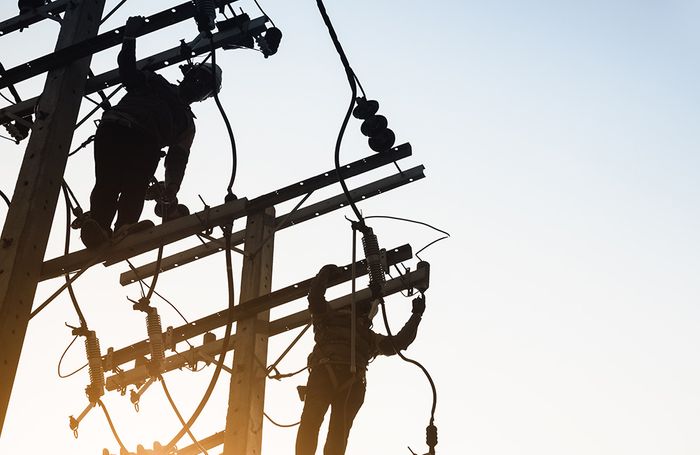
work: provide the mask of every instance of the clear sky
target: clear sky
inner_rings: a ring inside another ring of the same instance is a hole
[[[693,454],[700,452],[700,183],[699,3],[690,0],[638,1],[337,1],[326,4],[350,60],[370,97],[377,99],[400,141],[411,142],[415,154],[401,166],[426,165],[426,179],[360,204],[365,215],[393,215],[428,222],[453,234],[421,255],[433,265],[427,308],[417,340],[406,353],[426,364],[438,386],[439,453],[492,455]],[[228,51],[218,55],[224,73],[223,102],[232,121],[239,150],[239,170],[234,192],[249,199],[333,168],[334,141],[350,96],[345,75],[313,1],[265,0],[262,5],[285,34],[278,54],[268,59],[253,51]],[[87,372],[59,380],[55,366],[72,337],[63,323],[78,324],[67,296],[60,297],[31,322],[0,444],[0,453],[55,453],[98,454],[103,447],[118,451],[103,415],[95,409],[82,422],[78,440],[68,430],[68,416],[82,412]],[[424,430],[429,416],[430,390],[420,371],[396,358],[379,358],[369,367],[367,399],[352,429],[348,454],[425,453]],[[322,264],[350,262],[351,238],[347,209],[281,232],[275,238],[274,289],[311,277]],[[96,266],[77,281],[76,290],[90,327],[98,332],[103,349],[123,347],[146,337],[145,324],[125,297],[138,298],[138,287],[119,287],[117,275],[128,267],[123,264],[108,268]],[[226,133],[213,101],[194,105],[199,129],[180,196],[193,210],[202,208],[198,195],[211,205],[222,203],[231,162]],[[227,304],[223,256],[215,256],[161,276],[158,287],[190,320],[217,311]],[[180,428],[159,387],[150,388],[136,414],[127,397],[112,393],[104,397],[122,439],[131,448],[167,440]],[[0,39],[0,58],[7,69],[51,51],[59,27],[49,21]],[[266,412],[281,423],[297,422],[301,409],[295,388],[306,381],[304,375],[278,382],[268,380]],[[186,371],[167,373],[168,386],[185,415],[195,408],[210,378],[212,367],[196,374]],[[411,243],[415,250],[436,238],[436,233],[418,225],[372,220],[382,247]],[[192,430],[200,438],[224,429],[229,377],[223,374],[211,402]],[[85,207],[94,180],[91,146],[69,160],[66,177]],[[192,21],[138,40],[138,57],[169,48],[197,33]],[[0,141],[0,189],[11,195],[24,147]],[[292,454],[296,429],[280,429],[265,423],[263,454]],[[152,14],[178,1],[130,2],[104,25],[105,30],[122,25],[129,15]],[[353,121],[342,152],[343,162],[371,154]],[[286,372],[302,367],[313,342],[308,334],[280,367]],[[64,209],[59,202],[47,259],[62,254]],[[410,312],[410,298],[387,299],[392,327],[399,328]],[[64,358],[63,374],[84,363],[84,350],[77,342]],[[92,69],[98,73],[115,67],[115,50],[95,56]],[[164,326],[181,324],[176,312],[157,299]],[[276,358],[297,332],[272,339],[269,358]],[[26,98],[41,92],[42,76],[17,87]],[[61,283],[59,279],[40,284],[36,302],[51,294]],[[351,187],[393,173],[389,168],[349,181]],[[272,313],[274,318],[305,307],[302,299]],[[95,131],[88,123],[75,134],[74,147]],[[15,1],[0,5],[1,19],[16,14]],[[311,197],[309,204],[340,192],[338,185]],[[255,3],[241,0],[236,6],[257,17]],[[198,242],[191,239],[165,249],[171,253]],[[155,251],[135,260],[139,265],[154,260]],[[174,81],[179,75],[174,67],[162,74]],[[151,205],[143,215],[156,221]],[[282,214],[294,205],[277,207]]]

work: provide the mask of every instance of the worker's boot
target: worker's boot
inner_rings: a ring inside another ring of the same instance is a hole
[[[154,210],[156,215],[162,218],[164,222],[179,218],[185,216],[190,215],[190,212],[187,206],[178,203],[176,198],[173,203],[165,204],[157,202]]]
[[[82,223],[80,236],[83,243],[88,249],[92,249],[97,248],[105,244],[109,241],[109,235],[94,219],[86,218]]]
[[[143,220],[136,223],[130,224],[126,224],[117,229],[114,234],[112,238],[113,242],[117,242],[121,240],[125,237],[136,233],[145,231],[154,227],[156,225],[150,220]]]

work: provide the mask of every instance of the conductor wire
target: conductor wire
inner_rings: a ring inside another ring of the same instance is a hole
[[[234,296],[233,271],[231,249],[231,225],[223,226],[226,247],[225,250],[227,279],[229,299],[229,304],[227,322],[221,350],[212,378],[206,391],[198,406],[186,424],[172,439],[164,448],[165,453],[171,449],[181,438],[187,432],[186,427],[191,427],[201,413],[211,395],[220,375],[228,348],[232,330],[233,320]]]
[[[70,245],[71,210],[72,206],[69,196],[69,192],[67,184],[63,183],[62,187],[64,195],[66,207],[66,228],[64,250],[65,255],[69,255]],[[68,293],[80,321],[81,328],[87,329],[87,323],[79,305],[72,286],[68,272],[64,276],[66,281]]]
[[[0,191],[0,196],[6,203],[9,209],[11,202],[7,195],[1,190]]]
[[[190,428],[184,420],[169,392],[164,379],[161,374],[157,377],[161,383],[162,387],[167,399],[180,422],[186,430],[188,435],[196,446],[198,447],[200,451],[206,455],[209,453],[206,450],[195,437],[192,433]]]
[[[443,234],[444,236],[432,241],[422,248],[415,253],[415,256],[420,260],[422,260],[418,254],[434,244],[440,241],[451,237],[450,233],[441,229],[435,227],[427,223],[420,221],[404,218],[392,216],[382,215],[374,215],[365,217],[365,219],[377,218],[394,220],[407,222],[422,225],[430,228],[434,230]]]
[[[106,407],[101,399],[97,399],[97,402],[102,409],[107,420],[111,431],[114,437],[124,454],[129,452],[124,445],[115,428],[111,418]]]
[[[231,145],[232,161],[231,174],[227,190],[227,197],[233,196],[232,188],[236,177],[237,169],[237,150],[233,131],[230,122],[219,98],[216,88],[216,54],[213,36],[209,31],[208,36],[211,46],[212,67],[213,65],[212,77],[214,85],[213,96],[218,109],[225,124]]]
[[[341,186],[348,202],[359,221],[363,220],[362,216],[355,203],[350,193],[340,170],[340,150],[344,134],[354,107],[357,94],[357,90],[356,77],[350,65],[338,38],[324,5],[322,0],[316,0],[319,10],[324,22],[328,29],[331,39],[344,67],[351,90],[351,100],[337,137],[334,156],[335,166]]]
[[[392,347],[399,357],[406,362],[413,364],[421,369],[429,381],[432,392],[432,402],[430,424],[433,425],[437,402],[437,391],[433,380],[427,369],[422,364],[415,360],[405,357],[395,345],[392,332],[389,325],[385,306],[384,302],[380,298],[379,302],[382,310],[382,315],[386,331]]]

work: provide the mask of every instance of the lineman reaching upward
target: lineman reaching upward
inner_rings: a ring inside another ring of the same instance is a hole
[[[334,310],[329,307],[324,295],[330,278],[339,269],[334,265],[325,265],[319,272],[312,282],[308,295],[309,307],[312,317],[316,344],[309,358],[309,376],[307,384],[305,402],[296,441],[296,455],[315,455],[319,430],[329,406],[332,408],[324,455],[344,455],[352,423],[364,400],[366,384],[365,373],[369,361],[378,355],[395,355],[394,345],[399,350],[405,350],[414,340],[425,308],[425,300],[423,296],[414,299],[412,315],[401,330],[393,337],[393,346],[390,338],[371,331],[372,303],[359,304],[357,308],[356,325],[356,373],[352,373],[350,368],[351,354],[351,313],[349,308]]]
[[[111,234],[111,225],[116,213],[115,232],[121,228],[125,230],[138,221],[143,209],[145,194],[150,180],[154,174],[161,156],[161,148],[168,146],[168,151],[165,161],[165,194],[160,196],[167,202],[173,202],[182,182],[195,133],[194,116],[190,109],[190,103],[204,100],[221,90],[221,69],[210,64],[188,65],[183,66],[184,78],[179,85],[171,84],[163,77],[153,72],[136,69],[135,36],[142,28],[145,22],[143,17],[137,16],[129,18],[124,28],[122,48],[118,56],[119,72],[127,93],[118,104],[104,113],[96,133],[94,149],[96,182],[90,198],[90,217],[83,223],[81,235],[84,244],[89,248],[98,246],[108,240]]]

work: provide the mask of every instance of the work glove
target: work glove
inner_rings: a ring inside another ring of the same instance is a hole
[[[128,18],[123,31],[123,38],[134,38],[141,31],[144,26],[145,22],[145,18],[142,16],[133,16]]]
[[[423,314],[426,308],[425,297],[426,296],[422,295],[421,296],[414,298],[412,302],[412,313],[416,314],[421,315]]]
[[[316,278],[320,282],[327,283],[331,276],[335,275],[339,271],[339,267],[334,264],[327,264],[322,267],[319,271]]]

